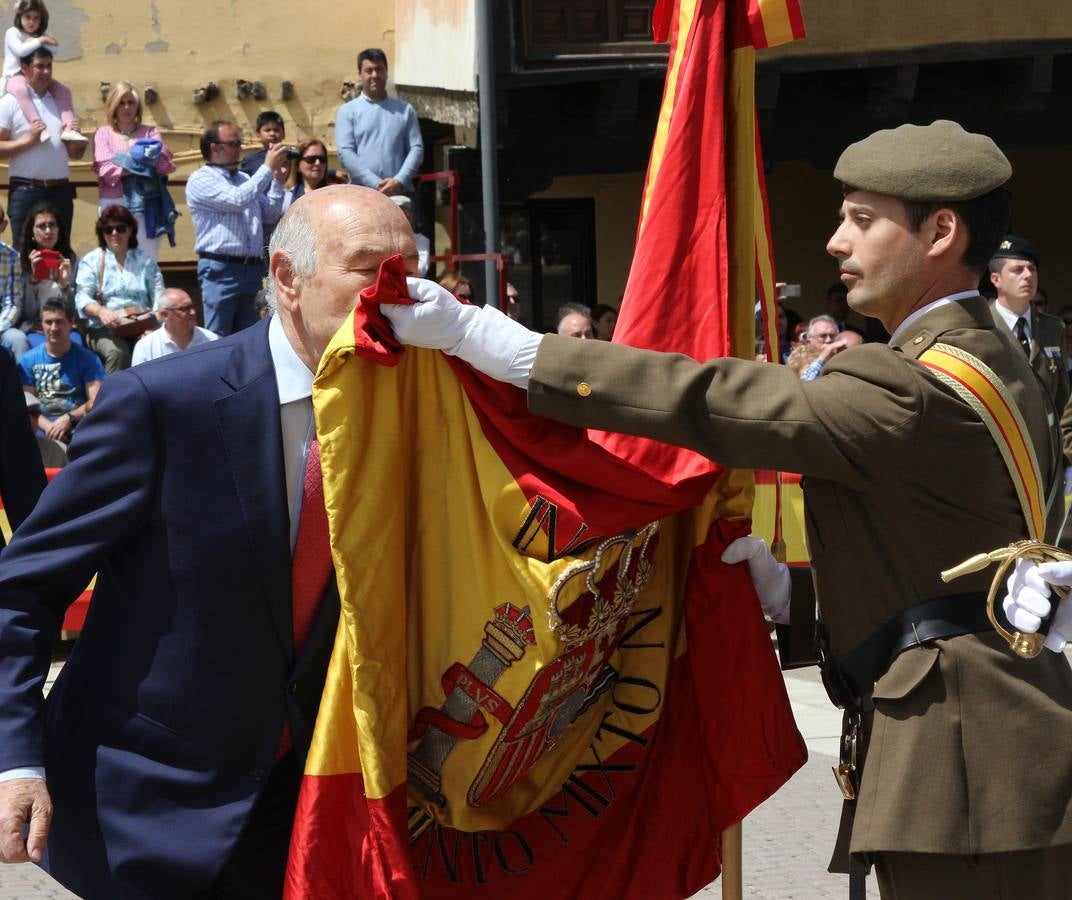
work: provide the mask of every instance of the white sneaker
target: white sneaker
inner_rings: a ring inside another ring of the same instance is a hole
[[[51,136],[47,129],[41,132],[39,136],[39,141],[42,143],[50,142]]]
[[[88,140],[83,134],[69,129],[64,129],[60,137],[61,141],[73,143],[86,143]]]

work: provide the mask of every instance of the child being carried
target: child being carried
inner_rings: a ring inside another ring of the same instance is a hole
[[[21,72],[21,60],[41,47],[58,47],[58,42],[47,33],[49,15],[43,0],[17,0],[14,9],[14,25],[5,33],[4,50],[3,81],[0,92],[6,91],[15,97],[24,116],[31,125],[40,118],[31,96],[31,90]],[[53,79],[49,90],[59,108],[63,129],[60,140],[72,142],[83,142],[87,140],[79,131],[79,124],[74,112],[72,97],[68,87]],[[50,140],[49,132],[45,130],[39,135],[42,142]]]

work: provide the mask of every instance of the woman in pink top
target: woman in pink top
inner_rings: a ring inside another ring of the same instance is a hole
[[[99,201],[98,213],[115,204],[126,205],[121,178],[128,171],[110,160],[115,154],[128,151],[135,140],[146,138],[162,139],[156,126],[141,124],[142,111],[140,98],[133,85],[125,81],[118,81],[111,90],[106,105],[106,114],[109,125],[97,128],[93,136],[94,154],[93,167],[98,179]],[[138,248],[146,251],[156,260],[159,251],[160,237],[149,237],[145,232],[144,216],[135,215],[138,225]],[[169,174],[176,171],[171,152],[165,144],[156,164],[158,174]]]

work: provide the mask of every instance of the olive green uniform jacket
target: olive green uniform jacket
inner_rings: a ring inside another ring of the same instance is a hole
[[[1030,314],[1031,345],[1029,362],[1053,404],[1055,425],[1066,435],[1062,440],[1065,445],[1064,455],[1068,455],[1072,445],[1072,436],[1060,422],[1070,398],[1067,355],[1065,348],[1065,327],[1062,319],[1032,310]],[[1014,335],[998,312],[992,308],[994,320],[1002,331],[1013,337],[1014,346],[1019,347]]]
[[[922,315],[899,346],[867,344],[836,356],[816,382],[802,382],[786,367],[727,358],[700,364],[686,357],[553,336],[543,339],[529,382],[530,410],[577,425],[643,435],[694,449],[726,466],[803,472],[806,525],[819,603],[835,661],[843,657],[890,617],[928,598],[988,588],[992,572],[975,573],[947,586],[938,573],[972,556],[1026,536],[1026,526],[1006,468],[985,425],[916,358],[937,339],[962,348],[984,360],[1002,378],[1025,417],[1043,474],[1051,472],[1052,456],[1046,405],[1024,354],[994,322],[983,298],[969,298]],[[1072,844],[1072,672],[1064,656],[1046,651],[1033,661],[1016,658],[995,632],[946,639],[903,652],[873,689],[873,712],[864,720],[870,741],[852,833],[852,852],[897,851],[974,854]]]
[[[1059,416],[1069,400],[1070,392],[1067,358],[1065,347],[1065,327],[1062,319],[1031,309],[1030,317],[1031,347],[1029,361],[1049,395]],[[1012,332],[998,312],[992,309],[994,320],[1006,333],[1013,337],[1014,345],[1020,348]]]

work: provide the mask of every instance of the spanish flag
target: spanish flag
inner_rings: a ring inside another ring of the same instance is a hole
[[[718,562],[725,545],[749,531],[751,473],[722,472],[694,455],[563,426],[528,415],[525,396],[435,352],[394,348],[376,327],[376,303],[405,297],[405,281],[398,259],[389,262],[321,360],[314,398],[333,554],[342,607],[339,629],[300,796],[287,871],[286,898],[686,897],[718,876],[720,834],[781,786],[806,758],[746,568]],[[736,45],[724,41],[729,11],[721,2],[679,0],[663,116],[671,123],[654,150],[636,256],[622,319],[629,340],[669,348],[659,334],[672,321],[690,341],[679,349],[709,357],[735,351],[754,302],[754,281],[734,294],[728,252],[732,208],[726,175],[698,180],[714,206],[702,215],[707,245],[669,245],[677,266],[642,251],[647,234],[662,234],[660,195],[674,190],[663,164],[709,115],[726,118],[727,65]],[[730,169],[723,144],[693,143],[676,176],[714,165]],[[698,291],[692,252],[716,258],[723,279]],[[748,221],[755,227],[754,181],[749,181]],[[751,273],[757,271],[755,231],[749,234]],[[718,83],[718,108],[706,108]]]

